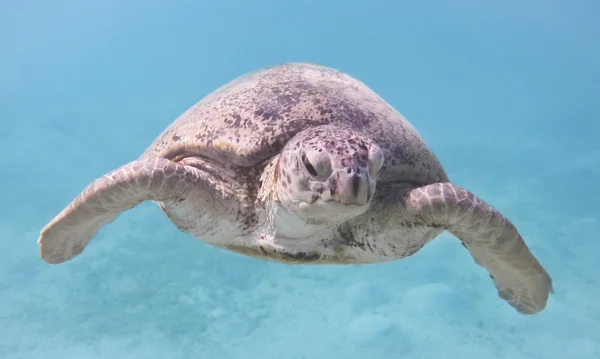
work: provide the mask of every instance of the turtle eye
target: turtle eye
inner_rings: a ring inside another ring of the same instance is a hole
[[[314,167],[310,162],[307,157],[306,154],[302,154],[301,158],[304,165],[306,169],[310,174],[314,176],[318,176],[318,174]]]

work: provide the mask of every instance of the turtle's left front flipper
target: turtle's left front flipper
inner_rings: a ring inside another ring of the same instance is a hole
[[[446,229],[461,240],[464,245],[470,252],[476,262],[488,270],[496,285],[499,296],[523,314],[534,314],[545,308],[549,295],[552,291],[552,279],[533,255],[512,223],[499,212],[468,191],[450,183],[437,183],[413,189],[408,195],[405,203],[406,209],[428,225]]]
[[[163,158],[145,158],[147,159],[133,161],[95,180],[89,185],[60,213],[42,229],[38,242],[40,247],[40,256],[48,263],[55,264],[63,262],[79,255],[101,227],[114,220],[121,212],[131,209],[145,200],[163,201],[180,199],[188,193],[190,189],[205,188],[210,186],[200,186],[205,180],[202,173],[195,168],[181,165]]]

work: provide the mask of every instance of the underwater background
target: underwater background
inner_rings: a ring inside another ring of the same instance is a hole
[[[422,1],[295,0],[146,1],[2,0],[0,10],[0,359],[192,358],[541,358],[600,358],[600,41],[600,2],[594,0]],[[544,311],[534,316],[522,316],[498,297],[491,279],[452,235],[444,234],[411,257],[390,263],[360,266],[289,266],[255,259],[217,249],[178,231],[152,202],[143,203],[103,228],[80,257],[53,267],[38,258],[38,232],[93,179],[135,158],[182,112],[216,88],[249,71],[284,62],[311,62],[333,67],[360,79],[409,119],[443,163],[452,181],[471,190],[511,219],[554,280],[555,292]]]

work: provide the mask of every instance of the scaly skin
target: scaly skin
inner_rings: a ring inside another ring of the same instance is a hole
[[[191,186],[203,180],[201,172],[192,167],[182,166],[166,159],[154,157],[131,162],[100,177],[89,185],[60,213],[42,229],[38,242],[40,246],[40,256],[48,263],[55,264],[63,262],[79,255],[101,227],[111,222],[122,212],[132,208],[145,200],[163,201],[168,200],[176,200],[185,194]]]
[[[414,189],[409,193],[405,207],[430,226],[438,226],[447,230],[460,239],[478,264],[486,268],[495,282],[499,295],[522,314],[534,314],[545,308],[549,294],[553,291],[551,278],[533,255],[512,223],[499,212],[465,189],[450,183],[437,183]]]

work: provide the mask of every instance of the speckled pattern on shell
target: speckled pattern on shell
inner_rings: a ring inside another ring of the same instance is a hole
[[[178,156],[199,156],[218,165],[249,167],[263,164],[266,160],[279,153],[288,140],[302,130],[326,124],[351,129],[368,136],[383,149],[385,156],[383,168],[378,177],[378,183],[400,180],[417,184],[426,184],[449,180],[437,158],[424,143],[415,129],[392,107],[360,81],[335,69],[307,63],[289,63],[268,68],[246,74],[221,87],[187,110],[166,129],[145,152],[141,157],[156,156],[172,159]]]

